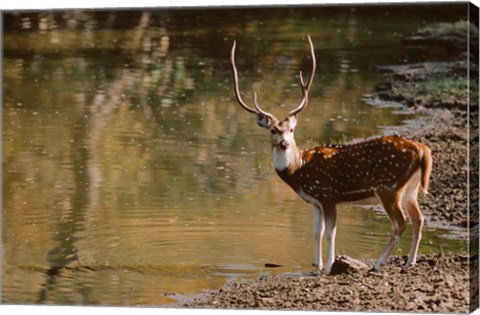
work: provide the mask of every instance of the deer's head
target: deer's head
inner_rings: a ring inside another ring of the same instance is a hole
[[[234,40],[231,52],[231,59],[234,81],[235,95],[238,102],[246,111],[255,115],[256,121],[259,126],[266,129],[270,132],[273,147],[283,151],[287,150],[291,146],[295,144],[294,139],[294,132],[297,122],[297,115],[306,107],[308,100],[308,93],[312,83],[316,67],[316,63],[313,44],[309,35],[308,39],[310,46],[313,68],[307,84],[304,83],[304,82],[301,70],[299,75],[300,81],[300,85],[302,92],[302,97],[300,103],[296,108],[289,112],[287,116],[282,120],[277,119],[275,116],[261,109],[257,102],[257,96],[255,91],[254,94],[254,107],[252,108],[247,105],[246,104],[241,97],[239,85],[238,74],[235,64],[235,53],[236,43]]]

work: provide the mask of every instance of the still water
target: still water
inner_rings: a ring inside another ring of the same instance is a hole
[[[255,89],[263,108],[281,117],[299,103],[298,70],[309,75],[311,64],[306,36],[310,34],[315,44],[318,68],[307,109],[300,115],[297,137],[297,144],[342,141],[378,134],[383,126],[399,124],[411,115],[365,104],[361,98],[384,79],[371,68],[378,64],[410,62],[423,59],[430,52],[407,49],[399,44],[402,37],[429,21],[455,21],[465,12],[456,6],[441,5],[434,9],[425,7],[299,8],[217,10],[86,11],[11,13],[4,14],[3,67],[3,196],[2,225],[3,248],[2,301],[8,303],[123,305],[160,305],[174,302],[173,294],[189,295],[220,288],[227,280],[265,273],[309,270],[313,258],[312,211],[273,172],[268,134],[256,126],[254,119],[236,104],[233,93],[229,57],[232,40],[237,39],[237,61],[244,98],[250,103]],[[381,211],[369,211],[363,203],[340,206],[336,252],[363,259],[377,258],[386,244],[391,224]],[[449,230],[426,229],[420,253],[465,251],[466,242],[452,238]],[[394,254],[406,254],[410,246],[411,234],[409,229]],[[263,267],[266,262],[281,264],[285,267],[273,270]]]

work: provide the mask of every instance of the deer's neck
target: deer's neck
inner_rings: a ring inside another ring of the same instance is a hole
[[[302,150],[298,149],[295,143],[291,143],[287,149],[283,150],[275,146],[273,148],[273,160],[274,166],[277,172],[283,172],[288,171],[289,174],[292,174],[302,166]]]

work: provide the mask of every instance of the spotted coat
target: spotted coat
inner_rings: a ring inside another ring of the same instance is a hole
[[[422,165],[423,145],[401,136],[392,135],[380,137],[353,144],[343,145],[332,145],[320,146],[306,150],[300,150],[300,164],[295,168],[286,168],[282,170],[276,170],[279,176],[296,192],[305,194],[321,203],[328,201],[335,203],[346,201],[354,201],[373,196],[377,190],[394,190],[404,184]]]

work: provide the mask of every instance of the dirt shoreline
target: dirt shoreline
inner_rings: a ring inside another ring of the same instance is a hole
[[[407,257],[392,257],[381,273],[364,270],[351,273],[345,273],[332,276],[313,271],[297,274],[285,274],[273,276],[261,276],[253,280],[236,281],[226,285],[223,289],[195,297],[182,303],[177,307],[235,309],[301,310],[340,311],[378,311],[417,312],[447,312],[464,313],[468,312],[468,255],[420,255],[416,266],[410,269],[401,268]]]
[[[444,312],[467,313],[475,303],[469,306],[469,298],[475,297],[478,305],[478,284],[471,288],[469,258],[466,254],[446,254],[420,255],[416,266],[409,269],[402,268],[407,257],[391,257],[381,272],[362,270],[334,275],[328,275],[315,271],[298,274],[285,274],[274,276],[260,276],[252,280],[235,281],[216,291],[189,298],[179,303],[175,307],[197,308],[319,310],[353,311]],[[407,105],[406,110],[415,111],[422,116],[399,126],[391,126],[382,131],[386,134],[401,134],[425,144],[431,148],[434,161],[431,179],[430,194],[419,198],[421,208],[426,217],[426,226],[464,229],[466,238],[469,229],[478,233],[478,213],[469,214],[467,210],[469,205],[467,190],[469,140],[478,143],[478,135],[469,134],[467,129],[468,117],[467,107],[470,100],[458,97],[440,101],[427,97],[398,92],[397,87],[433,76],[455,76],[467,68],[466,61],[455,61],[379,67],[379,71],[391,72],[391,81],[377,85],[376,93],[370,97],[373,102],[383,100],[402,102]],[[474,102],[475,110],[470,112],[470,125],[478,130],[478,102]],[[478,187],[470,193],[478,200]]]

